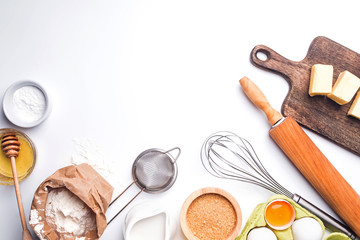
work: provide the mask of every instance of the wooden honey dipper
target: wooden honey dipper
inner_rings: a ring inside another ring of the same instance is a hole
[[[14,132],[10,132],[3,135],[1,141],[1,147],[4,153],[7,158],[10,158],[11,162],[13,176],[16,195],[21,220],[23,229],[22,239],[25,240],[32,240],[32,237],[27,227],[23,206],[20,190],[19,183],[17,175],[16,166],[15,160],[19,153],[20,149],[20,143],[15,133]]]

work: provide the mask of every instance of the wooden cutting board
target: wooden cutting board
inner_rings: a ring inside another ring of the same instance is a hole
[[[341,71],[347,70],[359,77],[360,77],[360,55],[353,51],[325,37],[317,37],[312,42],[305,58],[299,62],[292,61],[285,58],[267,46],[259,45],[252,50],[250,58],[252,63],[256,66],[273,72],[282,75],[289,83],[290,89],[283,103],[281,111],[284,116],[292,116],[297,122],[310,129],[328,138],[338,144],[360,155],[360,120],[347,115],[352,102],[341,106],[325,96],[318,96],[310,97],[308,93],[311,69],[312,65],[317,64],[329,64],[334,66],[334,73],[333,84]],[[261,60],[258,56],[259,51],[267,56],[267,60]]]

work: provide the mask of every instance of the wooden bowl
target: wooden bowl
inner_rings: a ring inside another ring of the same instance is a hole
[[[197,216],[202,214],[197,214],[203,212],[207,213],[207,199],[209,203],[208,207],[209,206],[214,206],[210,201],[215,202],[214,198],[218,198],[223,203],[217,203],[219,207],[215,207],[218,209],[221,208],[220,204],[224,204],[232,207],[234,216],[235,219],[233,224],[225,227],[225,228],[233,226],[228,232],[227,236],[222,239],[225,240],[233,240],[239,235],[241,227],[242,219],[242,215],[240,207],[238,203],[234,197],[230,194],[224,190],[218,188],[210,187],[206,187],[198,190],[191,194],[185,201],[182,207],[180,215],[180,220],[181,228],[187,240],[196,240],[200,239],[195,235],[191,229],[191,223],[189,223],[188,216],[193,216],[193,212],[195,211],[197,206],[201,206],[201,208],[196,215]],[[210,207],[208,213],[211,215],[216,215],[212,212],[216,212]],[[197,224],[200,222],[198,218],[195,224]],[[224,218],[219,221],[224,222]],[[214,218],[214,220],[218,220],[219,218]],[[225,229],[220,226],[219,229]],[[195,199],[198,201],[194,203]],[[201,204],[198,203],[202,200]],[[191,210],[189,213],[189,209]],[[212,198],[212,200],[209,199]]]

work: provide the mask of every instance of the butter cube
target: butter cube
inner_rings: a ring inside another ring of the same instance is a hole
[[[360,119],[360,93],[359,91],[355,99],[348,112],[348,115],[350,115],[359,119]]]
[[[332,89],[332,92],[327,96],[336,102],[341,105],[345,104],[351,101],[351,100],[359,88],[360,86],[360,79],[353,74],[348,71],[341,72],[337,80]]]
[[[310,96],[321,95],[326,95],[330,94],[332,90],[333,70],[333,66],[331,65],[316,64],[312,66],[311,71],[309,94]]]

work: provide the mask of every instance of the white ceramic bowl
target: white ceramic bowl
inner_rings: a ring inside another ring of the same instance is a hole
[[[44,121],[49,115],[51,111],[52,107],[50,99],[44,88],[39,84],[33,81],[26,80],[24,81],[20,81],[16,82],[9,86],[4,95],[3,100],[3,110],[5,115],[10,122],[20,127],[26,128],[30,128],[38,125]],[[16,106],[14,102],[14,95],[16,91],[22,88],[27,86],[31,87],[35,87],[37,89],[43,94],[45,103],[44,107],[44,111],[43,111],[41,116],[35,120],[31,121],[25,120],[19,116],[19,115],[16,111]]]

